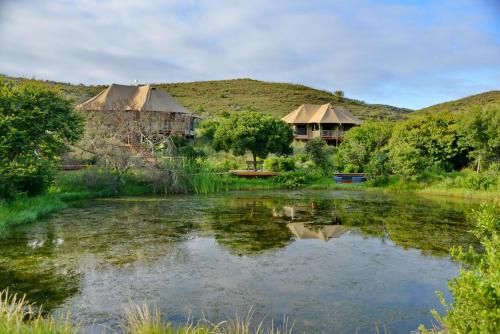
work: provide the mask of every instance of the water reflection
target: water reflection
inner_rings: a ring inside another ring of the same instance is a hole
[[[342,235],[347,231],[345,227],[340,225],[326,225],[319,228],[309,227],[303,223],[290,223],[286,225],[294,235],[299,239],[319,239],[324,241],[328,241],[332,238],[338,238]]]
[[[116,319],[124,304],[134,297],[151,299],[166,308],[169,314],[180,315],[190,305],[208,312],[212,305],[213,321],[224,312],[251,305],[260,305],[263,314],[276,312],[278,318],[285,312],[294,318],[317,319],[311,328],[321,321],[342,327],[340,317],[345,309],[346,321],[356,322],[362,318],[389,318],[375,310],[358,311],[367,307],[366,298],[382,309],[398,317],[417,305],[426,311],[439,304],[431,302],[436,288],[446,288],[446,280],[455,270],[446,260],[450,246],[474,244],[466,214],[476,204],[429,200],[424,198],[343,192],[263,192],[257,195],[246,192],[238,192],[208,196],[181,196],[162,198],[130,198],[87,201],[35,224],[13,228],[0,239],[0,290],[7,287],[15,292],[28,294],[28,299],[43,304],[48,308],[71,307],[86,320],[101,317],[102,323],[110,324],[110,311]],[[317,289],[318,297],[313,299],[309,294],[312,285]],[[412,319],[412,324],[427,316],[420,313]],[[335,316],[325,311],[331,309],[334,304],[336,308]],[[308,242],[294,242],[302,239],[319,239]],[[416,290],[420,296],[406,296]],[[411,303],[397,299],[404,295]],[[448,268],[442,272],[434,272],[443,266]],[[353,320],[348,317],[353,313],[359,317]],[[317,305],[322,305],[320,310],[312,311]],[[297,269],[304,277],[297,277]]]

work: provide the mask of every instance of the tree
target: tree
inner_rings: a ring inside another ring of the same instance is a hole
[[[463,138],[464,144],[472,148],[469,155],[476,161],[476,171],[480,173],[482,163],[486,163],[489,161],[500,159],[500,105],[488,106],[490,107],[481,108],[477,107],[462,113],[460,119],[459,126],[459,130]]]
[[[42,84],[28,81],[18,84],[14,84],[10,82],[0,81],[0,197],[9,197],[18,192],[25,192],[31,195],[39,193],[47,187],[53,177],[52,168],[55,163],[68,148],[68,144],[76,142],[82,134],[83,121],[74,111],[70,101],[62,96],[57,88],[52,88]]]
[[[466,162],[464,158],[467,147],[463,145],[456,120],[456,116],[450,113],[441,113],[439,114],[427,114],[411,118],[396,125],[388,145],[389,155],[392,158],[398,159],[398,161],[391,161],[393,166],[400,166],[405,161],[399,160],[405,157],[413,161],[412,165],[415,173],[420,172],[426,169],[439,168],[445,170],[455,169],[464,166]]]
[[[310,159],[314,162],[316,166],[324,170],[326,169],[327,159],[327,150],[326,152],[327,145],[326,141],[320,138],[315,138],[308,141],[305,146],[305,152],[309,155]]]
[[[291,144],[294,138],[293,131],[289,125],[271,116],[265,116],[258,112],[252,111],[244,111],[244,112],[232,114],[231,116],[221,119],[220,123],[214,135],[213,146],[216,150],[231,151],[236,155],[244,155],[248,150],[252,155],[255,170],[256,168],[256,158],[265,159],[269,153],[274,153],[278,155],[286,155],[292,152]]]
[[[367,121],[362,125],[354,128],[348,131],[339,147],[337,155],[337,160],[342,170],[347,166],[358,171],[362,171],[367,172],[368,165],[370,170],[380,172],[384,170],[383,166],[379,165],[385,161],[384,146],[388,143],[392,133],[393,124],[388,122],[375,122]]]

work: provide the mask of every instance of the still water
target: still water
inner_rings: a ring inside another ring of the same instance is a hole
[[[448,249],[452,246],[474,244],[468,213],[476,204],[430,199],[414,196],[338,191],[267,191],[261,192],[234,192],[204,196],[141,197],[102,199],[83,202],[34,224],[14,228],[0,237],[0,288],[27,294],[28,298],[53,312],[71,312],[84,328],[97,332],[119,328],[123,318],[123,309],[131,302],[148,304],[160,308],[167,320],[179,323],[204,316],[211,321],[217,322],[254,309],[256,322],[265,317],[277,323],[287,314],[297,333],[359,333],[389,330],[393,333],[407,333],[433,320],[429,312],[433,307],[441,310],[435,290],[447,291],[447,281],[458,274],[458,266],[449,259]]]

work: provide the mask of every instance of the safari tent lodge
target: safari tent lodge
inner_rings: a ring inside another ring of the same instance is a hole
[[[171,95],[160,89],[147,85],[132,86],[124,85],[112,84],[94,97],[78,105],[77,110],[88,112],[96,112],[111,113],[114,117],[115,122],[121,122],[138,128],[140,126],[141,130],[164,135],[174,135],[186,138],[194,137],[194,115],[176,101]],[[132,131],[124,140],[130,143],[141,141],[140,135]]]
[[[340,107],[329,104],[320,105],[304,104],[281,119],[288,123],[293,127],[296,141],[306,141],[315,138],[322,138],[330,144],[337,144],[341,142],[346,131],[355,126],[361,125],[363,122],[344,109]]]

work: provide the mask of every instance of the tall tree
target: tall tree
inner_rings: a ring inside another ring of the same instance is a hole
[[[269,153],[273,153],[283,155],[292,153],[291,144],[293,140],[293,131],[289,125],[273,117],[265,116],[258,112],[252,111],[244,111],[244,112],[232,114],[231,116],[222,119],[214,135],[213,145],[216,150],[231,151],[236,155],[243,155],[249,152],[252,154],[254,169],[256,169],[256,158],[265,159]]]
[[[0,197],[6,197],[11,196],[17,192],[25,192],[31,195],[43,191],[50,181],[52,176],[51,167],[68,148],[68,144],[73,143],[79,138],[82,132],[82,120],[74,111],[70,101],[62,96],[57,89],[39,83],[29,82],[14,84],[10,82],[0,81]]]
[[[411,118],[396,125],[392,136],[388,146],[390,156],[400,158],[404,156],[410,157],[414,155],[419,155],[414,160],[420,162],[415,166],[417,172],[435,167],[449,170],[463,166],[465,163],[462,158],[467,148],[463,144],[458,128],[457,119],[455,115],[450,113],[440,113],[435,115],[429,114]],[[411,149],[408,154],[404,153],[407,149]]]
[[[375,122],[367,121],[362,125],[349,130],[346,134],[338,150],[337,157],[337,161],[342,169],[348,168],[358,172],[361,171],[367,172],[367,167],[371,161],[379,159],[379,154],[381,150],[388,142],[392,133],[393,124],[388,122]]]
[[[495,105],[482,108],[478,107],[462,112],[459,124],[459,130],[463,137],[465,144],[471,148],[470,155],[476,162],[476,171],[480,173],[482,164],[492,160],[496,161],[500,160],[500,105]]]

